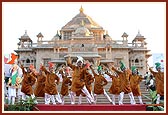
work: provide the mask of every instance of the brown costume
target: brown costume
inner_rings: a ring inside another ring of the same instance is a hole
[[[90,73],[89,73],[87,69],[85,69],[84,72],[84,81],[87,89],[90,94],[91,94],[92,88],[92,84],[94,81],[94,79]],[[87,96],[83,93],[81,92],[83,91],[79,91],[75,94],[78,96],[81,94],[83,95],[81,96]]]
[[[112,84],[109,90],[109,92],[110,94],[119,95],[121,91],[121,87],[120,89],[121,85],[120,84],[120,80],[119,76],[115,76],[110,74],[110,73],[107,72],[106,75],[107,73],[108,77],[109,75],[112,80]]]
[[[130,80],[130,81],[132,92],[134,96],[141,96],[140,86],[140,82],[144,79],[140,76],[138,75],[131,75]]]
[[[35,96],[40,97],[44,97],[45,91],[44,90],[45,86],[45,82],[46,78],[45,72],[41,71],[40,72],[39,74],[38,72],[36,85],[34,91]]]
[[[67,77],[67,75],[63,74],[63,70],[59,71],[59,72],[62,76],[63,80],[62,83],[61,90],[60,94],[63,96],[67,96],[69,93],[68,94],[69,89],[68,86],[71,86],[72,82],[70,79],[70,78]]]
[[[150,67],[149,69],[151,73],[152,73],[155,78],[156,84],[156,90],[159,95],[160,93],[160,96],[164,96],[164,72],[158,71],[159,72],[154,72]]]
[[[121,86],[121,91],[125,93],[126,94],[130,93],[131,92],[132,92],[130,84],[130,74],[131,74],[129,70],[124,70],[126,71],[122,72],[113,67],[112,66],[112,70],[113,70],[119,75],[120,81],[120,86],[121,84],[120,88]]]
[[[34,75],[31,71],[31,73],[25,72],[24,68],[25,67],[21,66],[23,73],[23,77],[21,91],[22,92],[29,96],[33,94],[33,90],[32,86],[34,85],[36,80],[35,75],[35,73]]]
[[[73,65],[68,61],[68,66],[72,68],[74,72],[73,71],[72,80],[71,91],[73,92],[77,92],[81,91],[81,90],[84,86],[85,85],[84,78],[84,68],[83,68]]]
[[[106,84],[107,86],[108,81],[101,75],[96,74],[93,69],[94,68],[90,68],[92,69],[92,73],[93,73],[95,79],[94,86],[94,94],[104,94],[104,89],[103,88]]]
[[[86,87],[90,94],[92,90],[92,83],[94,82],[94,78],[93,77],[88,71],[89,70],[85,70],[85,75],[84,79]]]
[[[59,83],[59,77],[54,73],[50,72],[47,70],[46,69],[43,65],[42,67],[42,71],[44,71],[47,77],[46,76],[45,86],[44,91],[45,89],[45,93],[52,95],[54,95],[58,94],[57,87],[57,86]],[[55,81],[56,79],[56,83]]]

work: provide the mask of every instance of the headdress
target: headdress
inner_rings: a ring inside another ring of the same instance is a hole
[[[90,67],[90,63],[87,62],[85,66],[86,66],[86,68]]]
[[[122,71],[125,67],[124,63],[122,61],[118,62],[120,63],[120,68]]]
[[[102,67],[100,66],[99,65],[97,70],[100,71],[102,70]]]
[[[65,70],[66,73],[70,73],[70,68],[68,67],[66,67]]]
[[[8,63],[7,61],[7,64],[15,64],[17,60],[15,60],[19,57],[13,53],[11,53],[11,59]]]
[[[31,69],[29,70],[33,70],[34,68],[33,64],[30,64],[29,68]]]
[[[78,63],[80,60],[83,64],[83,59],[84,61],[83,57],[79,56],[76,57],[78,58],[76,63]]]
[[[157,62],[156,64],[155,62],[156,68],[156,69],[161,68],[161,63]]]
[[[132,72],[134,72],[137,68],[134,66],[131,67]]]
[[[51,62],[48,62],[49,66],[49,70],[50,69],[54,67],[54,64]]]

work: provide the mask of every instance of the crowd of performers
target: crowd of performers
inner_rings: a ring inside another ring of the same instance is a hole
[[[139,104],[143,104],[140,88],[140,82],[145,78],[138,74],[137,68],[134,66],[129,70],[121,60],[120,63],[120,68],[116,68],[111,64],[107,64],[107,66],[101,65],[96,67],[88,62],[90,61],[85,61],[82,57],[78,57],[78,58],[75,64],[72,64],[72,58],[68,57],[67,61],[67,65],[57,68],[57,71],[55,72],[54,64],[50,62],[48,64],[48,69],[41,63],[39,71],[36,70],[32,64],[28,69],[24,68],[22,64],[17,64],[17,61],[14,62],[11,69],[11,76],[8,81],[6,85],[8,89],[4,91],[8,99],[8,104],[15,104],[15,98],[18,97],[18,102],[20,99],[25,100],[29,95],[33,98],[38,97],[44,97],[45,104],[50,104],[50,100],[54,104],[58,103],[63,105],[65,102],[64,96],[69,96],[70,100],[70,104],[75,104],[75,97],[78,96],[78,104],[82,104],[82,97],[86,97],[88,104],[96,104],[97,100],[97,96],[103,94],[112,105],[116,105],[115,97],[118,96],[118,104],[121,105],[123,104],[123,99],[125,94],[128,94],[130,99],[130,104]],[[161,103],[160,102],[160,97],[164,95],[164,72],[161,72],[161,67],[159,63],[156,63],[156,72],[149,68],[150,73],[154,76],[156,82],[157,100],[157,104]],[[108,91],[111,96],[111,98],[108,94],[104,87],[107,85],[108,81],[105,79],[104,74],[107,74],[112,79],[111,86]],[[62,83],[60,93],[58,90],[58,85]],[[136,103],[134,97],[137,96],[140,101]],[[152,82],[148,84],[149,88],[153,82]],[[62,77],[62,82],[59,81]],[[38,104],[37,100],[34,102]]]

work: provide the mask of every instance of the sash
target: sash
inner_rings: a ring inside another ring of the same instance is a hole
[[[11,84],[14,85],[16,84],[16,78],[18,75],[18,71],[17,70],[12,73],[12,78],[11,76],[12,81]]]

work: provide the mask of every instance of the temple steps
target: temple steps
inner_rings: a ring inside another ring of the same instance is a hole
[[[150,97],[150,96],[149,92],[144,89],[146,89],[145,82],[146,81],[142,81],[140,84],[140,85],[142,96],[143,103],[146,103],[151,102]],[[97,98],[97,104],[108,104],[110,103],[104,95],[102,94],[103,95],[98,95]],[[130,99],[128,94],[126,94],[125,93],[124,98],[123,100],[124,104],[128,104],[130,103]],[[111,93],[110,95],[108,91],[111,85],[111,82],[107,82],[109,83],[104,87],[108,95],[111,97]],[[39,104],[44,104],[44,98],[42,97],[37,97],[37,100]],[[64,98],[65,100],[65,104],[70,104],[70,100],[69,96],[65,96]],[[84,104],[88,103],[86,97],[82,97],[82,104]],[[139,101],[138,97],[134,96],[136,97],[134,97],[137,104],[139,103]],[[58,88],[58,90],[60,93],[61,83],[57,86]],[[118,103],[118,97],[116,95],[115,99],[117,105]],[[76,102],[74,103],[78,104],[78,97],[75,97],[76,101],[75,99]],[[150,98],[146,98],[146,96],[148,97]],[[58,103],[57,100],[56,103]],[[17,102],[17,99],[16,100]]]

